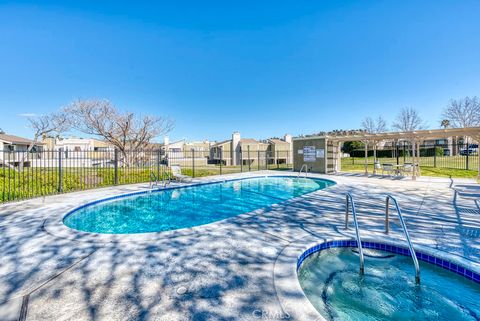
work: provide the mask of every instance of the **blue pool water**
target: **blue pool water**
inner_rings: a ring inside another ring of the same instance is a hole
[[[125,234],[155,232],[186,228],[210,223],[234,216],[277,203],[308,193],[328,187],[334,183],[330,181],[317,179],[284,177],[263,177],[238,180],[173,189],[126,197],[106,202],[102,202],[81,208],[67,215],[64,219],[64,224],[71,228],[83,231],[90,232],[113,234]]]
[[[334,248],[315,253],[304,260],[298,271],[298,277],[305,294],[313,305],[326,320],[359,320],[363,321],[394,320],[480,320],[480,286],[474,282],[451,272],[431,264],[420,261],[421,279],[420,285],[415,285],[413,264],[410,257],[372,249],[364,249],[365,261],[365,274],[362,278],[359,274],[359,259],[356,249],[350,248]]]

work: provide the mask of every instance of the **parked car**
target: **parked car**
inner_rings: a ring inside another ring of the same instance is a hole
[[[478,144],[472,144],[467,147],[469,148],[462,148],[460,151],[460,155],[464,156],[469,155],[474,155],[478,154]]]

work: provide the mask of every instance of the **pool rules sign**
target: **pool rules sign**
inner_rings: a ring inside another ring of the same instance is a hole
[[[304,146],[303,149],[303,156],[304,162],[315,162],[316,160],[316,153],[315,146]]]

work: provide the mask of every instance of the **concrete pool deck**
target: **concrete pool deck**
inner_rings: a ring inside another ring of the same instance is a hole
[[[0,205],[0,320],[263,320],[294,320],[294,314],[278,300],[273,268],[282,258],[281,253],[287,247],[297,243],[309,243],[333,237],[352,237],[355,229],[344,230],[344,193],[351,192],[356,202],[358,217],[363,237],[383,237],[385,196],[388,192],[397,198],[402,209],[414,244],[454,254],[472,262],[480,262],[480,210],[475,189],[471,190],[469,181],[431,178],[421,178],[417,181],[392,179],[380,176],[367,178],[359,175],[313,175],[309,176],[335,180],[337,185],[263,209],[186,231],[176,232],[154,233],[146,237],[122,236],[106,239],[97,235],[77,233],[64,234],[48,228],[49,220],[91,200],[146,189],[148,184],[128,185],[59,195]],[[266,171],[197,179],[197,182],[227,178],[267,175],[297,175],[292,173]],[[401,239],[400,230],[393,213],[391,237]],[[459,184],[459,194],[452,187]]]

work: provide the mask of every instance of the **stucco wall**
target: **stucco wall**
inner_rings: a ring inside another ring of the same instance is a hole
[[[324,149],[326,154],[325,138],[297,138],[293,140],[293,153],[294,171],[299,171],[304,163],[308,166],[309,172],[325,173],[325,158],[316,158],[314,162],[304,162],[304,155],[298,153],[299,149],[303,151],[304,146],[313,146],[317,149]]]

